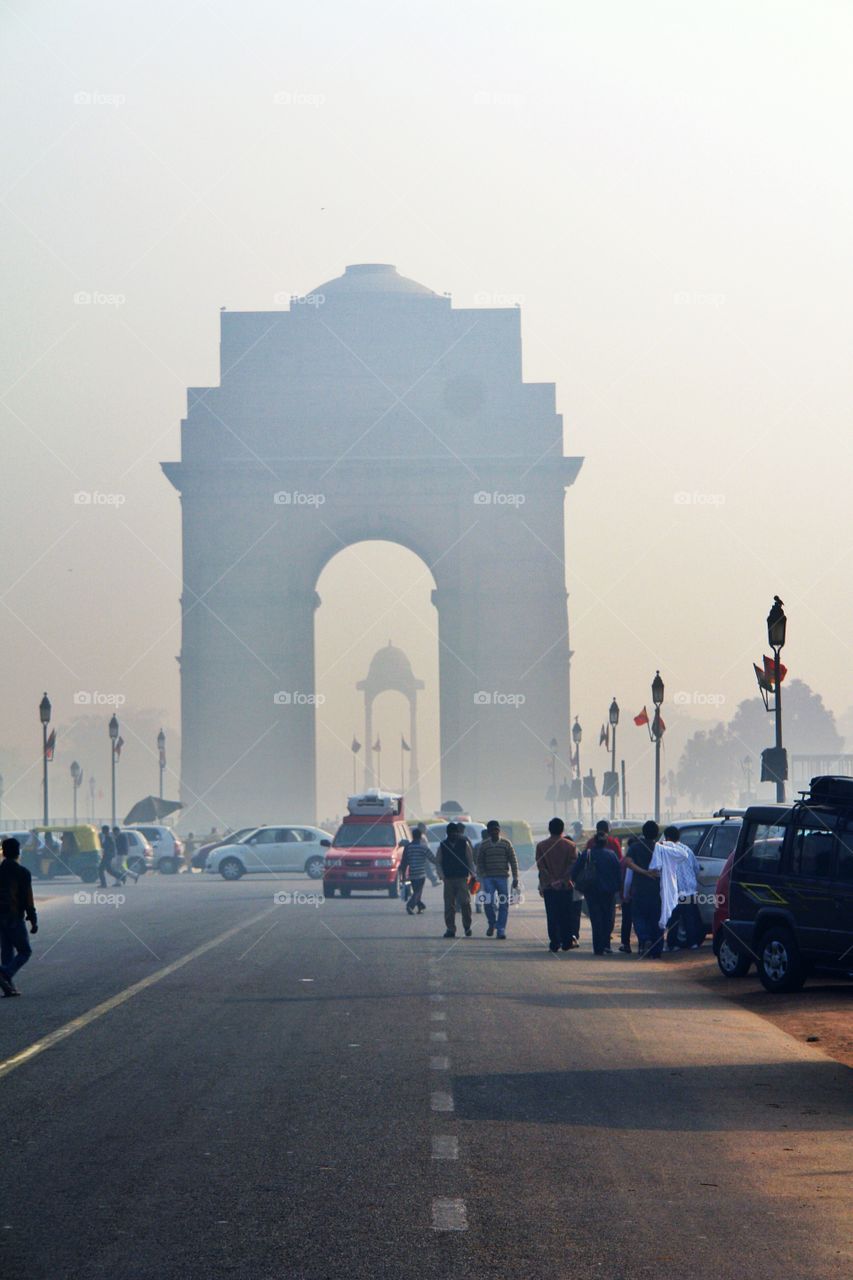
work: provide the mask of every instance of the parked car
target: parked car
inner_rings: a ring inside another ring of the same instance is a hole
[[[447,822],[433,822],[426,827],[426,836],[431,852],[435,855],[440,844],[446,837]],[[465,833],[473,848],[482,840],[482,832],[485,828],[486,823],[479,823],[468,820],[462,823],[465,829]]]
[[[729,914],[729,899],[731,872],[734,860],[734,850],[729,855],[717,881],[716,894],[716,904],[712,932],[713,948],[720,970],[726,977],[735,978],[746,976],[755,958],[752,954],[739,946],[732,931],[728,928]]]
[[[810,974],[818,972],[853,977],[853,778],[812,778],[809,796],[791,805],[756,805],[748,807],[731,866],[727,931],[740,951],[755,957],[761,984],[770,992],[798,991]]]
[[[153,866],[154,854],[151,844],[142,831],[131,827],[121,828],[128,841],[128,851],[125,861],[127,868],[136,875],[142,875]]]
[[[205,842],[196,849],[191,859],[191,867],[205,871],[208,856],[212,851],[228,844],[238,843],[258,830],[257,826],[250,826],[236,830],[230,834],[216,840]]]
[[[206,872],[219,873],[224,880],[237,881],[245,874],[269,872],[303,872],[313,879],[320,879],[323,874],[325,853],[331,842],[328,833],[317,827],[299,826],[262,826],[254,829],[240,841],[225,843],[208,854],[205,868]]]
[[[137,830],[148,840],[152,850],[151,858],[146,860],[148,869],[157,871],[163,874],[176,874],[183,864],[184,844],[171,829],[165,826],[135,824],[127,830]]]

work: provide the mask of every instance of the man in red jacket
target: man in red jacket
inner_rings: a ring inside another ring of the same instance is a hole
[[[555,952],[559,950],[567,951],[573,948],[573,884],[571,878],[571,870],[577,859],[576,845],[564,835],[564,822],[555,816],[549,823],[549,837],[536,845],[536,864],[539,876],[539,890],[545,905],[550,951]]]

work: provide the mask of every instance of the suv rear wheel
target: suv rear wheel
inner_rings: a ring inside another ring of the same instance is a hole
[[[723,935],[719,942],[717,950],[717,959],[720,970],[728,978],[738,978],[746,976],[752,964],[752,956],[740,950],[729,936],[722,930]]]
[[[806,970],[792,931],[784,924],[772,924],[763,933],[757,949],[759,958],[758,969],[760,981],[767,991],[774,993],[798,991],[806,980]]]

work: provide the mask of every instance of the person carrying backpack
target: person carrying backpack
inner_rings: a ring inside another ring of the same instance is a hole
[[[621,871],[619,859],[613,849],[608,846],[606,833],[598,831],[591,846],[581,854],[572,871],[572,881],[583,894],[586,900],[592,932],[593,950],[596,955],[612,955],[611,940],[615,896],[620,889],[621,881]]]

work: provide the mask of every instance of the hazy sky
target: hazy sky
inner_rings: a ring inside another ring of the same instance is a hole
[[[627,719],[645,703],[656,666],[666,678],[671,768],[685,732],[751,696],[773,592],[784,597],[790,620],[786,662],[840,714],[851,705],[850,403],[853,8],[848,3],[723,0],[384,4],[174,3],[13,3],[0,8],[4,135],[2,159],[2,558],[3,644],[0,753],[10,811],[29,816],[39,806],[38,698],[49,689],[60,729],[73,726],[75,690],[120,693],[128,729],[121,785],[134,793],[156,786],[150,727],[158,721],[177,739],[180,559],[178,498],[159,471],[159,460],[177,458],[186,387],[217,382],[219,309],[273,309],[276,295],[303,294],[354,262],[385,261],[463,306],[521,303],[526,380],[555,381],[568,452],[587,458],[567,505],[575,705],[599,771],[591,740],[615,692]],[[323,714],[321,815],[337,809],[350,777],[349,740],[361,717],[353,687],[390,628],[374,626],[332,670],[336,618],[363,632],[375,618],[376,573],[411,593],[391,632],[425,680],[424,765],[435,752],[435,641],[429,577],[406,552],[371,545],[338,556],[323,574],[318,656],[331,699]],[[651,770],[642,733],[628,723],[621,735],[637,804],[648,804]],[[387,698],[379,726],[394,739],[404,724],[402,703]],[[68,773],[69,741],[61,737],[54,771]],[[122,502],[75,504],[77,493],[117,496]]]

